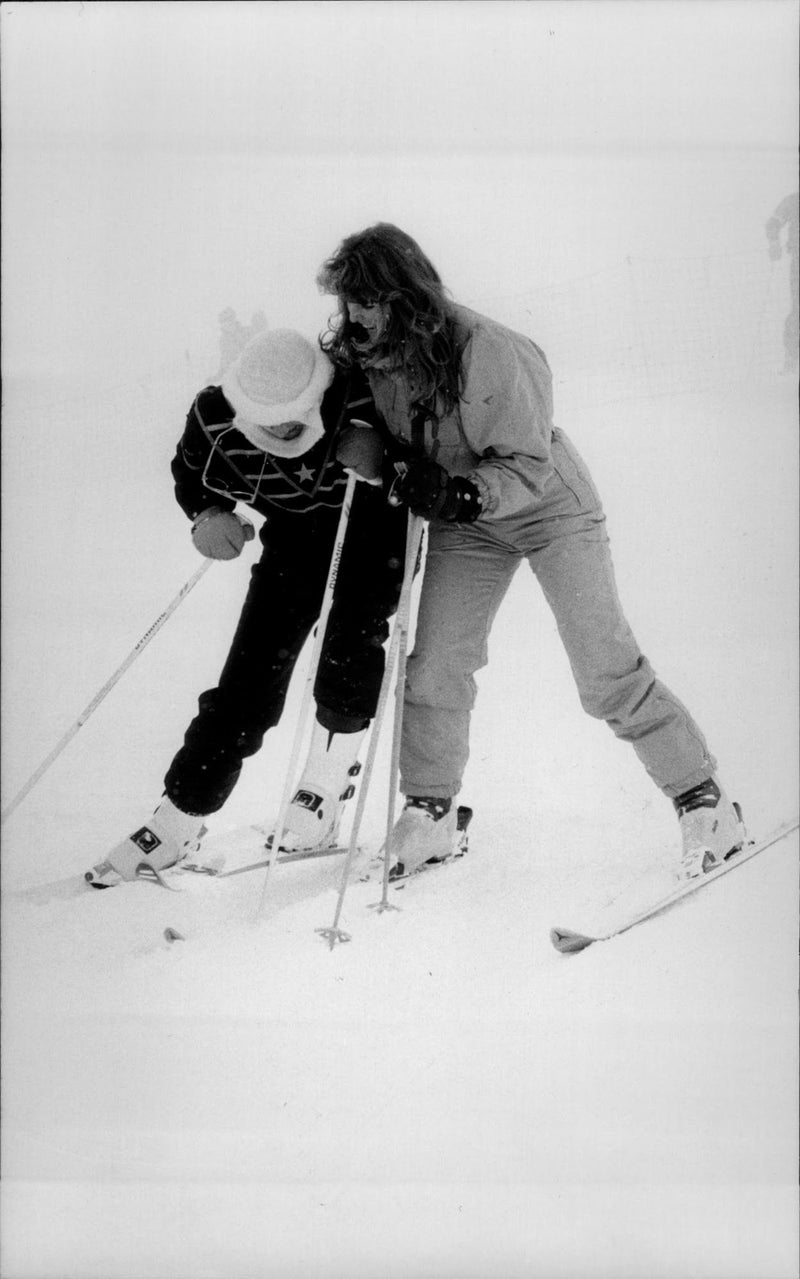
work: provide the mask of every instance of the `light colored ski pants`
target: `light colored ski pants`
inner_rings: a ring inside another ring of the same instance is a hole
[[[413,651],[408,660],[400,768],[403,793],[446,798],[458,794],[469,753],[469,725],[476,692],[474,673],[487,664],[489,632],[500,604],[522,559],[527,559],[552,610],[569,660],[583,707],[589,715],[606,721],[618,738],[630,742],[652,780],[671,799],[709,777],[717,767],[696,724],[679,700],[659,681],[639,648],[620,606],[603,514],[597,510],[575,519],[542,521],[528,540],[541,543],[525,551],[494,534],[490,523],[453,526],[432,522]]]

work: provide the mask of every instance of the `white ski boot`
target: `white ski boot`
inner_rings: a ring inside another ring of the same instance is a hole
[[[711,777],[673,801],[678,813],[682,839],[682,850],[678,875],[680,880],[696,878],[713,869],[742,848],[748,838],[739,805],[730,801]]]
[[[395,865],[391,874],[393,878],[405,877],[414,873],[426,863],[446,860],[453,855],[456,845],[458,811],[449,799],[410,796],[392,832],[390,848]]]
[[[287,850],[320,849],[336,845],[344,803],[356,791],[351,779],[360,771],[357,755],[366,735],[366,729],[351,733],[332,733],[315,720],[308,756],[298,787],[289,806],[281,846]]]
[[[83,876],[92,887],[100,889],[114,886],[123,881],[130,881],[140,878],[160,878],[161,872],[182,860],[191,852],[195,852],[205,831],[204,820],[201,816],[187,814],[176,808],[165,796],[148,822],[115,847],[105,860],[92,868]]]

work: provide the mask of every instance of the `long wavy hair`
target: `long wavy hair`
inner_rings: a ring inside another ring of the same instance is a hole
[[[452,303],[433,264],[409,235],[390,223],[378,223],[343,240],[332,257],[324,263],[316,279],[321,292],[335,295],[339,301],[338,313],[332,317],[320,345],[335,362],[346,367],[367,363],[404,371],[412,391],[412,406],[438,418],[454,410],[463,389],[461,358],[464,341],[459,339]],[[347,302],[364,304],[378,302],[388,307],[388,323],[379,345],[371,349],[366,360],[357,340],[359,330],[349,321]]]

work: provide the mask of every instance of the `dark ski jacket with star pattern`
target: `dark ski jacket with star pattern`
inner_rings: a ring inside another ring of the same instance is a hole
[[[353,417],[382,429],[366,379],[358,369],[348,373],[337,371],[322,400],[321,411],[325,434],[307,453],[295,458],[278,458],[255,447],[233,424],[234,412],[219,386],[208,386],[197,395],[187,417],[186,426],[171,465],[177,501],[191,520],[210,505],[231,511],[239,501],[265,516],[276,508],[298,514],[341,507],[348,475],[335,458],[338,435]]]

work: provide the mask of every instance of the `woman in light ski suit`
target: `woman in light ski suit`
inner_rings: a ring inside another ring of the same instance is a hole
[[[191,521],[195,549],[208,558],[234,559],[253,535],[253,526],[235,511],[240,502],[266,517],[259,533],[262,549],[218,685],[200,694],[198,711],[164,778],[165,796],[153,814],[85,877],[96,888],[138,877],[144,867],[156,874],[180,860],[201,839],[204,817],[221,809],[237,782],[245,758],[258,752],[266,730],[279,722],[295,663],[319,614],[347,480],[340,456],[345,433],[376,438],[377,450],[366,447],[379,472],[382,450],[375,431],[363,431],[363,425],[378,425],[371,393],[360,369],[337,370],[320,348],[291,330],[274,330],[253,337],[218,385],[204,388],[193,401],[172,465],[177,501]],[[318,847],[334,841],[342,797],[378,700],[384,667],[384,645],[403,579],[406,513],[385,503],[375,472],[356,487],[314,691],[317,709],[308,761],[288,812],[286,834],[292,846]]]
[[[365,368],[378,409],[392,437],[407,450],[392,496],[429,520],[428,552],[413,652],[408,661],[400,770],[406,804],[395,831],[395,852],[407,873],[450,850],[456,814],[451,800],[459,791],[468,756],[470,716],[476,693],[474,673],[487,662],[487,641],[496,612],[522,559],[529,563],[554,614],[585,711],[607,722],[619,739],[630,742],[653,781],[675,804],[683,834],[680,874],[695,875],[743,843],[741,816],[714,779],[715,761],[688,710],[656,677],[623,615],[617,593],[601,501],[586,466],[567,436],[553,424],[552,379],[545,355],[530,339],[449,300],[435,268],[412,238],[391,224],[381,223],[346,238],[318,274],[320,289],[339,298],[339,314],[322,344],[332,358]]]

